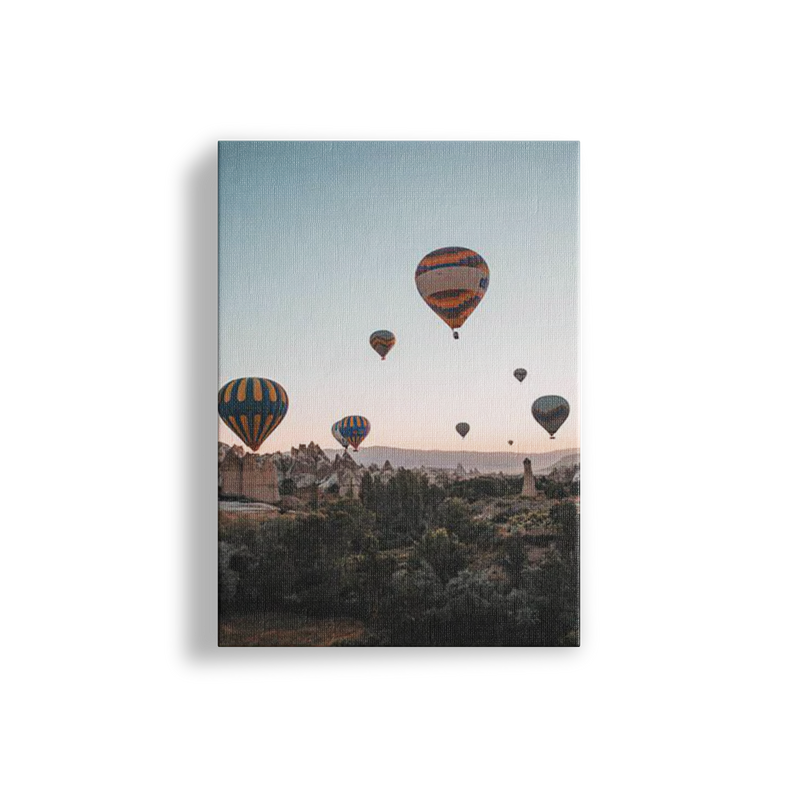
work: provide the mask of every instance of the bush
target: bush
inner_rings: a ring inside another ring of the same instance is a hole
[[[425,561],[430,564],[437,576],[443,583],[447,582],[466,566],[467,561],[465,548],[454,535],[449,534],[446,529],[440,528],[428,533],[418,542],[413,551],[414,556]]]
[[[415,558],[393,576],[388,593],[380,604],[373,626],[373,633],[379,644],[397,646],[575,646],[578,641],[577,589],[573,571],[556,554],[552,554],[536,569],[522,568],[519,588],[490,579],[485,571],[462,570],[444,586],[428,561]]]

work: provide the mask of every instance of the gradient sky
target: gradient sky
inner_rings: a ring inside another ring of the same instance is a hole
[[[370,419],[372,430],[364,444],[430,449],[494,451],[507,449],[508,438],[525,453],[579,446],[578,342],[579,144],[575,142],[221,142],[219,152],[219,386],[235,377],[258,376],[278,381],[289,394],[289,411],[283,422],[264,443],[259,452],[273,452],[313,440],[325,447],[337,447],[330,433],[331,424],[347,414],[360,414]],[[469,247],[484,256],[491,273],[487,294],[454,340],[450,328],[425,304],[415,288],[415,266],[429,251],[446,246]],[[542,394],[562,394],[571,404],[572,414],[552,442],[530,415],[531,402]],[[395,332],[397,343],[384,362],[368,345],[369,333],[384,328]],[[453,428],[458,421],[467,421],[472,429],[463,442]],[[233,433],[220,422],[220,441],[238,442]],[[511,374],[521,366],[530,373],[522,385]]]

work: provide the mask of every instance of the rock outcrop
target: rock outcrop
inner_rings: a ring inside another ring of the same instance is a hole
[[[277,503],[280,499],[278,486],[277,471],[270,457],[259,457],[253,454],[247,454],[242,461],[242,496],[247,499],[271,503]]]
[[[238,497],[242,496],[242,458],[244,454],[242,448],[238,446],[226,448],[219,464],[219,491],[222,496]]]

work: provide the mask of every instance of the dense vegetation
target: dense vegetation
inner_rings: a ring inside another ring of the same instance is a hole
[[[570,499],[528,502],[518,497],[521,479],[483,476],[439,488],[417,471],[401,470],[384,484],[367,473],[362,482],[362,500],[341,500],[320,504],[318,509],[256,522],[243,517],[220,518],[219,564],[220,615],[226,619],[259,612],[297,612],[320,618],[351,618],[363,621],[365,633],[356,640],[342,640],[338,645],[381,646],[573,646],[578,644],[578,511]],[[549,496],[568,498],[572,487],[548,480]]]

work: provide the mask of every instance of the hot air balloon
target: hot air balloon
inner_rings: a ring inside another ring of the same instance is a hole
[[[531,412],[536,421],[550,434],[550,438],[554,440],[556,432],[566,420],[570,412],[570,407],[566,399],[562,397],[549,395],[540,397],[532,405]]]
[[[379,330],[371,333],[369,340],[370,345],[380,356],[384,361],[386,356],[396,343],[396,338],[392,332],[387,330]]]
[[[339,428],[340,422],[337,422],[332,425],[331,432],[336,441],[347,450],[349,446],[349,442],[344,439],[340,433]]]
[[[469,249],[460,247],[445,247],[431,252],[423,258],[416,269],[415,280],[418,291],[427,304],[453,331],[454,338],[459,339],[457,329],[461,327],[480,302],[487,290],[489,282],[489,269],[483,258],[477,253]]]
[[[512,446],[514,442],[512,441],[514,440],[508,440],[509,447],[510,446]]]
[[[370,423],[364,416],[347,416],[338,422],[338,431],[342,438],[357,452],[359,447],[370,431]]]
[[[527,370],[521,368],[517,368],[519,369],[514,370],[513,374],[516,379],[520,382],[524,381],[527,375]]]
[[[470,425],[465,422],[461,422],[455,425],[455,429],[463,439],[466,436],[470,429]]]
[[[263,442],[282,421],[288,411],[288,398],[285,390],[279,383],[263,378],[251,377],[232,380],[221,388],[218,395],[218,406],[219,414],[225,424],[253,451],[257,451]]]

